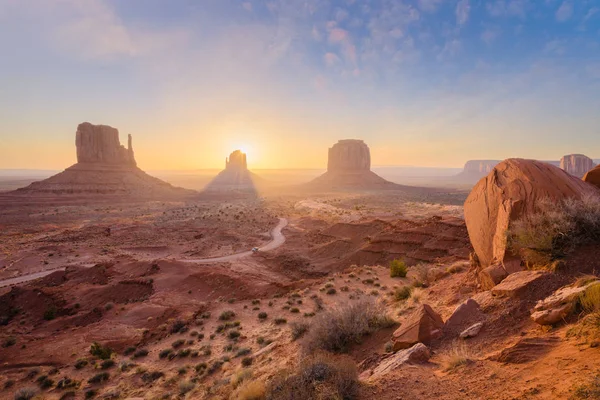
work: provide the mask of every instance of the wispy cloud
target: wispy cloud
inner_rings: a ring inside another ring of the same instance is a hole
[[[556,20],[560,22],[564,22],[568,20],[572,17],[573,13],[573,3],[569,0],[565,0],[560,6],[557,10],[555,14]]]
[[[500,36],[501,32],[499,29],[495,28],[486,28],[481,34],[480,36],[481,40],[485,42],[486,44],[491,45],[495,39],[499,36]]]
[[[456,16],[456,20],[458,25],[462,25],[466,23],[467,22],[469,18],[470,8],[469,0],[460,0],[457,4],[455,12]]]
[[[442,4],[443,0],[418,0],[418,6],[422,11],[429,12],[435,12],[441,4]]]

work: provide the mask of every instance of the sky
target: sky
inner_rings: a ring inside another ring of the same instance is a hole
[[[247,152],[249,168],[326,168],[327,149],[341,138],[363,139],[370,147],[374,165],[405,165],[458,168],[468,159],[502,159],[510,157],[557,159],[566,154],[582,153],[594,158],[600,157],[600,0],[62,0],[0,0],[0,168],[63,169],[75,162],[75,132],[78,124],[85,121],[119,128],[122,144],[131,133],[138,165],[148,170],[223,168],[225,156],[239,147]]]

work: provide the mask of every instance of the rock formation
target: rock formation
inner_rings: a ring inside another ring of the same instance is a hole
[[[358,188],[367,189],[386,189],[400,188],[401,186],[388,181],[382,178],[370,170],[371,165],[370,148],[361,140],[356,140],[348,139],[339,141],[330,148],[328,154],[328,163],[327,172],[310,182],[309,186],[313,188],[324,189],[354,189]]]
[[[354,171],[370,171],[371,165],[370,148],[361,140],[348,139],[346,140],[341,140],[329,149],[328,156],[328,171],[334,172],[337,171],[345,172]]]
[[[78,163],[92,163],[116,165],[123,165],[136,166],[132,145],[132,137],[128,134],[128,149],[120,144],[118,130],[109,126],[103,125],[93,125],[86,122],[79,125],[76,134],[76,139],[77,159]]]
[[[492,275],[500,278],[519,269],[519,262],[505,262],[507,244],[506,233],[512,221],[535,211],[536,204],[540,199],[549,198],[558,201],[568,198],[581,198],[587,195],[597,195],[594,187],[545,162],[521,159],[507,159],[496,166],[485,178],[478,182],[469,195],[464,205],[465,220],[470,240],[483,270],[489,267],[503,270],[499,275],[496,270]]]
[[[247,167],[247,161],[246,154],[239,150],[234,150],[225,161],[225,169],[220,172],[207,186],[205,190],[211,191],[216,190],[229,190],[256,191],[256,185],[262,181],[257,175],[249,171]]]
[[[560,161],[560,168],[572,175],[581,178],[589,171],[595,167],[593,160],[586,156],[581,154],[572,154],[563,156]]]
[[[592,184],[600,189],[600,165],[599,165],[594,168],[590,170],[584,175],[583,180],[588,183]]]
[[[462,172],[455,176],[454,180],[461,183],[471,183],[473,184],[486,175],[501,161],[499,160],[468,160],[465,164]]]
[[[432,340],[439,338],[443,333],[444,323],[440,315],[433,310],[428,304],[422,304],[412,313],[392,335],[393,351],[409,348],[418,343],[430,344]]]
[[[175,187],[157,178],[150,176],[137,167],[132,146],[132,136],[128,135],[128,147],[126,148],[120,144],[118,130],[109,126],[101,125],[94,125],[86,122],[79,125],[76,132],[76,139],[77,163],[62,172],[47,179],[37,182],[13,192],[17,195],[51,194],[56,195],[117,195],[151,197],[168,197],[195,194],[193,191]]]

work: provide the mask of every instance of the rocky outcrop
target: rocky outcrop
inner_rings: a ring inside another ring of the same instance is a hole
[[[89,163],[113,165],[136,166],[132,145],[132,137],[128,134],[128,149],[120,144],[118,129],[105,125],[93,125],[88,122],[84,122],[78,126],[76,133],[76,141],[77,159],[78,163]]]
[[[132,138],[129,134],[127,149],[120,144],[118,130],[107,125],[93,125],[86,122],[79,125],[76,134],[76,149],[78,162],[62,172],[47,179],[37,182],[13,192],[14,195],[37,195],[86,196],[109,195],[145,197],[176,197],[194,195],[194,191],[178,188],[147,174],[137,167],[132,146]]]
[[[476,301],[470,298],[456,307],[450,317],[445,321],[444,330],[447,334],[457,335],[473,324],[484,319],[484,315]]]
[[[563,156],[560,161],[560,168],[572,175],[581,178],[589,171],[595,167],[595,165],[592,159],[584,155],[580,154],[572,154]]]
[[[520,261],[513,258],[512,263],[517,266],[509,265],[510,258],[507,252],[507,233],[512,221],[535,212],[537,201],[547,198],[557,201],[569,198],[580,199],[588,195],[597,195],[597,190],[592,186],[545,162],[521,159],[507,159],[499,164],[484,178],[480,180],[472,190],[464,204],[464,214],[469,237],[482,269],[496,264],[504,268],[507,274],[516,271]]]
[[[509,276],[500,283],[492,288],[491,291],[492,295],[502,297],[519,298],[528,291],[531,286],[542,279],[550,273],[542,271],[520,271],[509,275]]]
[[[393,349],[395,351],[408,348],[419,342],[429,344],[433,340],[440,337],[443,333],[444,323],[440,315],[435,312],[429,305],[423,304],[416,310],[409,317],[392,335]]]
[[[600,189],[600,165],[599,165],[589,171],[584,175],[583,180],[588,183],[593,185]]]
[[[562,321],[574,312],[577,306],[578,301],[581,295],[590,287],[594,285],[600,284],[600,281],[596,280],[580,286],[573,285],[560,288],[547,298],[539,301],[534,308],[530,318],[535,322],[541,325],[552,325]]]
[[[226,169],[232,170],[241,171],[247,170],[247,163],[246,154],[240,150],[236,150],[232,152],[228,158],[226,158]]]
[[[463,172],[470,174],[479,175],[482,177],[486,175],[491,172],[496,165],[502,161],[499,160],[469,160],[464,164]]]
[[[382,178],[370,170],[371,164],[370,148],[361,140],[348,139],[339,141],[329,149],[328,158],[328,165],[326,173],[318,177],[307,185],[312,188],[323,189],[390,189],[401,188],[401,185],[397,185]]]
[[[347,139],[339,141],[329,149],[328,158],[328,171],[340,171],[344,172],[355,171],[370,171],[371,163],[370,148],[361,140]]]
[[[398,351],[384,359],[374,368],[365,370],[360,376],[360,380],[367,380],[374,381],[391,372],[407,364],[414,364],[427,362],[431,356],[429,349],[423,343],[418,343],[407,349]]]
[[[247,167],[247,159],[246,154],[239,150],[234,150],[226,160],[224,169],[206,186],[205,191],[212,191],[235,190],[256,193],[256,185],[261,183],[261,179],[255,174],[249,171]]]

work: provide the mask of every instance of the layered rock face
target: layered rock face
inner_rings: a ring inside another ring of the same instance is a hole
[[[572,175],[581,178],[589,171],[595,167],[593,160],[586,156],[581,154],[570,154],[562,157],[560,161],[560,168]]]
[[[128,149],[120,144],[119,133],[117,129],[104,125],[93,125],[86,122],[79,125],[76,132],[76,139],[77,159],[78,163],[93,163],[113,165],[121,165],[136,166],[132,145],[132,137],[128,134]]]
[[[355,171],[370,171],[371,163],[370,148],[361,140],[346,139],[348,140],[341,140],[329,149],[328,158],[328,166],[327,170],[333,172],[340,171],[344,172]]]
[[[589,171],[584,175],[583,180],[588,183],[592,184],[600,189],[600,165],[599,165]]]
[[[470,193],[464,205],[465,220],[471,243],[476,253],[482,268],[500,268],[503,275],[515,272],[511,263],[506,262],[507,232],[512,221],[535,212],[536,203],[543,198],[549,198],[558,201],[568,198],[580,199],[588,195],[597,195],[598,191],[592,186],[554,166],[540,161],[520,159],[507,159],[499,164],[484,178],[480,180]],[[498,271],[492,271],[496,276]]]
[[[131,134],[128,138],[128,149],[120,144],[118,130],[107,125],[93,125],[86,122],[79,125],[76,134],[77,163],[58,174],[46,179],[17,190],[15,194],[33,195],[38,194],[94,196],[99,195],[116,195],[150,197],[174,197],[193,195],[194,191],[178,188],[147,174],[137,167],[133,151]]]
[[[366,189],[395,188],[400,186],[386,180],[382,178],[370,170],[371,163],[370,148],[361,140],[348,139],[339,141],[329,149],[328,156],[328,163],[327,172],[310,182],[309,186],[313,188],[324,189]]]

